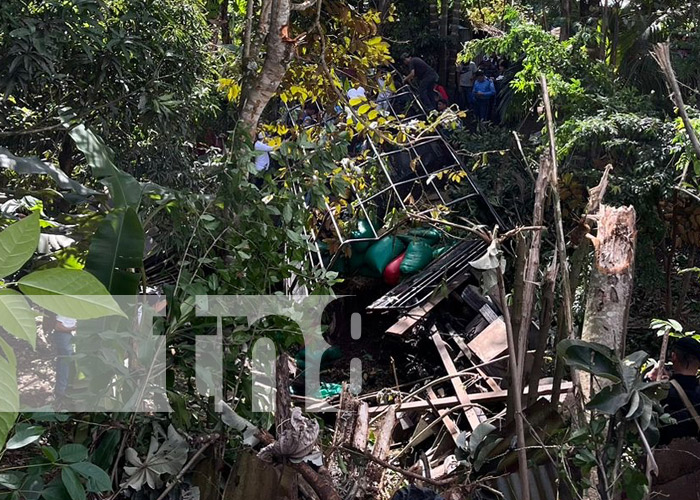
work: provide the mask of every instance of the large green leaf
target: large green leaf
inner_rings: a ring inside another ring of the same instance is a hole
[[[625,390],[624,385],[619,383],[611,386],[607,386],[593,396],[587,405],[587,408],[597,410],[605,414],[612,415],[625,406],[630,400],[633,393]]]
[[[7,149],[0,147],[0,168],[12,170],[19,174],[26,175],[48,175],[54,180],[59,188],[72,191],[79,195],[84,196],[99,194],[98,192],[88,188],[70,178],[62,171],[56,167],[35,157],[31,157],[27,158],[14,156]]]
[[[91,458],[92,463],[105,470],[110,469],[112,463],[116,456],[116,453],[121,441],[121,430],[117,429],[110,429],[104,433],[100,439],[100,441]]]
[[[100,492],[109,491],[112,489],[111,480],[108,474],[101,468],[89,462],[70,463],[70,468],[82,476],[87,479],[87,490],[91,492]]]
[[[557,347],[557,352],[565,361],[568,365],[593,374],[600,377],[608,379],[614,382],[618,382],[622,379],[622,375],[619,362],[617,357],[613,350],[601,344],[573,339],[567,339],[560,342]]]
[[[133,268],[141,268],[143,264],[144,234],[138,215],[134,209],[130,207],[126,209],[117,209],[111,213],[102,221],[92,239],[85,266],[85,270],[97,277],[112,295],[133,295],[137,293],[140,276],[126,270]]]
[[[0,278],[5,277],[17,271],[30,259],[37,247],[40,233],[39,214],[35,211],[33,214],[11,225],[0,233]]]
[[[25,297],[13,290],[9,289],[0,289],[0,327],[4,328],[7,332],[20,339],[25,340],[34,348],[36,337],[36,327],[35,314]]]
[[[85,490],[76,473],[70,467],[63,467],[61,471],[61,480],[69,495],[72,500],[86,500],[86,495]]]
[[[623,359],[621,366],[623,378],[623,382],[628,390],[630,390],[636,386],[641,384],[642,380],[642,373],[641,371],[642,367],[649,357],[647,353],[643,351],[636,351]]]
[[[142,194],[142,188],[139,182],[132,176],[116,167],[112,159],[113,153],[100,137],[95,134],[82,123],[70,129],[69,133],[78,148],[85,156],[87,162],[92,169],[93,175],[101,182],[108,187],[111,198],[117,208],[138,207]],[[60,115],[66,126],[70,126],[70,122],[74,117],[74,113],[68,109],[64,109]]]
[[[15,422],[19,408],[19,398],[18,387],[16,377],[16,359],[12,348],[0,337],[0,448],[4,445],[6,439]]]
[[[9,449],[20,449],[39,440],[45,430],[45,428],[41,426],[32,425],[25,423],[16,425],[15,434],[7,441],[6,448]]]
[[[127,317],[99,280],[89,273],[79,270],[57,268],[37,271],[22,278],[18,283],[21,290],[40,306],[57,314],[80,320],[98,318],[113,315]]]
[[[59,451],[59,455],[62,462],[70,463],[79,462],[87,460],[88,455],[88,451],[86,447],[81,444],[77,443],[69,443],[62,446]]]

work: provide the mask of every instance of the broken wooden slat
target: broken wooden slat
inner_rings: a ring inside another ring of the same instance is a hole
[[[352,446],[356,449],[364,452],[366,449],[369,431],[369,405],[365,402],[361,402],[358,407],[357,412],[357,416],[355,422],[355,427],[352,442]]]
[[[484,304],[479,310],[479,312],[484,319],[490,323],[492,323],[500,317],[498,315],[489,304]]]
[[[396,409],[392,406],[388,411],[383,420],[377,434],[377,439],[372,451],[372,455],[379,460],[385,460],[388,454],[392,439],[393,430],[396,423]],[[376,463],[371,463],[368,469],[367,474],[370,481],[370,485],[378,485],[381,481],[384,469]]]
[[[433,408],[448,408],[461,404],[456,396],[447,396],[449,397],[440,398],[429,401],[415,401],[405,402],[398,405],[397,411],[419,411]],[[469,394],[472,403],[476,402],[480,404],[486,404],[503,401],[507,398],[508,390],[503,390],[484,393]],[[397,405],[381,405],[374,407],[370,407],[369,410],[370,415],[376,415],[385,411],[389,408],[395,408]],[[551,394],[552,390],[552,384],[548,383],[539,385],[538,396],[543,396]],[[563,393],[569,391],[573,388],[572,382],[563,382],[561,388]],[[528,393],[527,387],[524,394]]]
[[[424,305],[411,309],[406,315],[401,317],[393,326],[386,330],[386,334],[399,335],[403,335],[414,326],[455,289],[468,279],[469,273],[465,271],[454,278],[447,284],[445,293],[438,293],[432,296]]]
[[[506,326],[502,316],[497,319],[476,336],[472,341],[468,343],[469,350],[475,354],[481,361],[487,362],[501,355],[507,351],[507,343]]]
[[[459,336],[452,337],[459,348],[471,362],[473,355],[465,341]],[[489,376],[480,368],[476,368],[477,373],[485,380],[487,384],[492,390],[497,391],[501,389],[499,385],[493,378]]]
[[[451,381],[460,404],[464,406],[463,411],[466,416],[470,426],[473,430],[482,422],[487,419],[481,408],[474,407],[469,407],[471,400],[464,387],[461,378],[457,377],[452,377]],[[456,375],[458,372],[447,350],[446,345],[437,331],[431,336],[441,357],[444,365],[447,371],[448,375]]]
[[[499,316],[494,309],[491,303],[486,299],[472,286],[467,286],[462,292],[460,296],[463,301],[471,308],[476,311],[489,323],[491,323],[496,320]]]
[[[449,415],[450,415],[448,411],[439,409],[435,409],[439,416],[443,421],[446,428],[452,437],[456,445],[457,439],[460,433],[459,429],[455,423]],[[431,386],[426,390],[429,400],[429,401],[438,399],[438,397],[435,393]]]

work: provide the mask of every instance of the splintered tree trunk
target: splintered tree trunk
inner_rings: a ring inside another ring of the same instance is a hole
[[[620,356],[624,355],[624,348],[630,301],[632,292],[634,260],[637,233],[635,220],[636,214],[633,206],[616,208],[601,204],[599,213],[597,236],[592,238],[594,249],[594,264],[591,272],[582,335],[583,340],[600,343],[612,349]],[[591,377],[581,377],[581,384],[584,396],[587,400],[598,388],[592,386]]]

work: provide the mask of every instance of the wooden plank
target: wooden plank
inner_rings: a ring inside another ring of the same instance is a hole
[[[451,382],[457,396],[459,403],[464,406],[463,411],[466,416],[470,426],[473,430],[482,422],[487,419],[480,407],[467,407],[471,402],[470,398],[465,389],[461,378],[457,377],[452,377]],[[448,375],[456,375],[458,372],[447,350],[446,345],[437,331],[431,336],[441,357]]]
[[[429,401],[425,401],[421,400],[402,403],[398,406],[397,411],[420,411],[433,408],[446,408],[453,407],[460,404],[457,396],[447,396],[449,397],[440,398]],[[496,402],[501,402],[507,398],[508,390],[502,390],[490,392],[470,394],[471,402],[482,404],[488,404]],[[389,408],[395,407],[395,405],[381,405],[374,407],[370,407],[369,411],[370,415],[376,415],[385,411]],[[550,395],[552,391],[552,383],[540,384],[538,394],[541,396]],[[562,394],[570,391],[573,387],[572,382],[562,382]],[[529,389],[526,387],[524,393],[527,394]]]
[[[403,335],[424,317],[436,306],[443,300],[455,289],[463,283],[471,275],[465,271],[464,273],[454,278],[447,285],[446,293],[439,293],[431,297],[426,304],[412,309],[404,316],[403,316],[392,326],[386,330],[386,334],[399,335]],[[435,290],[438,290],[442,287],[438,286]]]
[[[457,439],[460,433],[459,429],[455,423],[449,415],[450,415],[448,410],[435,409],[442,420],[446,428],[450,434],[456,445]],[[438,399],[438,397],[435,393],[431,386],[426,390],[429,400],[429,401]]]
[[[486,362],[499,356],[507,351],[507,340],[505,323],[502,317],[500,317],[492,323],[480,333],[468,344],[469,350],[475,354],[480,360]]]
[[[364,452],[366,448],[368,439],[369,429],[368,425],[369,423],[369,407],[367,402],[360,402],[357,411],[357,417],[355,421],[355,428],[352,441],[352,445],[354,448]]]
[[[492,323],[498,320],[499,316],[487,302],[478,310],[481,315],[487,322]]]
[[[493,378],[489,376],[480,368],[476,368],[477,373],[485,380],[487,384],[493,391],[497,391],[501,389],[499,385]],[[462,338],[458,336],[454,336],[453,338],[455,342],[460,349],[469,360],[472,361],[473,355],[469,349],[466,343]]]

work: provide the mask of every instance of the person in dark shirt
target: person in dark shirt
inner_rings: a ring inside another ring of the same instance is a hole
[[[404,83],[408,83],[416,78],[418,79],[419,93],[419,97],[427,113],[436,109],[436,96],[433,89],[438,82],[438,75],[427,63],[420,58],[404,54],[402,57],[410,72],[404,79]]]
[[[700,370],[700,342],[690,337],[685,337],[677,340],[672,349],[671,356],[673,367],[673,373],[669,379],[676,381],[683,390],[698,413],[700,413],[700,384],[697,377]],[[668,396],[661,402],[667,413],[676,420],[676,424],[665,426],[660,429],[660,444],[667,444],[675,438],[692,437],[698,438],[700,435],[698,426],[676,387],[672,383],[670,387]]]

